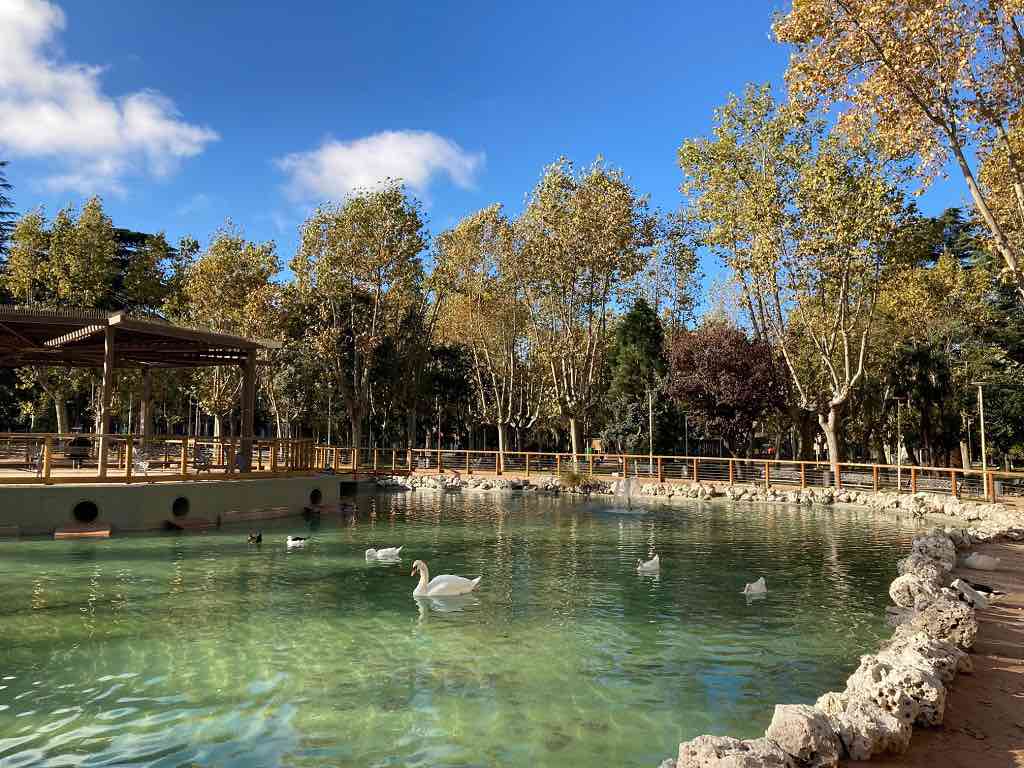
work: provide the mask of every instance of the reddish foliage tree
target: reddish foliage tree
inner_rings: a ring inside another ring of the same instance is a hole
[[[716,318],[707,320],[694,331],[683,331],[673,338],[670,347],[670,370],[669,394],[687,410],[691,420],[709,436],[720,435],[728,451],[735,456],[738,450],[748,448],[756,421],[785,404],[785,376],[770,345],[764,341],[752,340],[740,329],[728,321]]]

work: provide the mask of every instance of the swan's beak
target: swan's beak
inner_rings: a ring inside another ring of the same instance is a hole
[[[415,576],[417,572],[417,568],[413,568],[410,573],[410,576]]]

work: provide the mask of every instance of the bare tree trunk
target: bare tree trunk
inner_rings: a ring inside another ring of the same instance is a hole
[[[841,459],[840,452],[839,434],[840,422],[839,407],[831,406],[827,415],[819,412],[818,417],[819,425],[824,433],[832,471],[832,481],[835,486],[839,487],[839,463]]]
[[[579,464],[579,457],[583,452],[583,441],[581,425],[579,421],[576,417],[569,417],[569,428],[573,458],[574,468],[578,470]]]
[[[497,423],[498,443],[498,455],[497,466],[500,472],[504,472],[505,467],[504,462],[504,458],[507,447],[507,425],[503,422]]]
[[[54,396],[55,413],[57,424],[57,431],[63,435],[68,432],[68,416],[67,403],[66,399],[60,396]]]

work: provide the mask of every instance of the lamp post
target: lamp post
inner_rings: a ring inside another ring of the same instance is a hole
[[[989,494],[987,468],[987,450],[985,430],[983,387],[985,382],[979,381],[971,383],[977,387],[980,424],[980,432],[983,480],[984,495],[987,500]]]
[[[901,422],[902,406],[907,397],[890,397],[889,399],[897,402],[897,444],[896,448],[897,458],[897,493],[902,493],[902,455],[903,449],[902,426]]]

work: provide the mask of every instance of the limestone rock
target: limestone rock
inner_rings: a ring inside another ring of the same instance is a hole
[[[899,575],[913,575],[936,586],[941,585],[949,573],[949,569],[944,568],[931,559],[921,554],[912,552],[911,554],[896,563]]]
[[[928,726],[940,724],[944,716],[946,690],[940,678],[926,669],[895,662],[891,657],[870,655],[862,657],[860,665],[847,681],[847,693],[856,698],[868,699],[909,725],[915,723]]]
[[[890,597],[896,605],[902,608],[911,608],[922,609],[936,600],[940,593],[934,584],[913,574],[904,574],[896,578],[891,584],[889,590]]]
[[[910,627],[900,627],[886,645],[881,655],[915,666],[925,665],[946,684],[952,681],[958,673],[972,673],[973,664],[969,655],[951,642],[932,638],[923,632],[913,632]]]
[[[845,711],[851,697],[845,692],[827,692],[818,698],[815,708],[820,710],[826,714],[834,717]]]
[[[766,731],[766,738],[774,742],[802,765],[812,768],[824,768],[838,765],[839,747],[838,738],[827,715],[807,705],[776,705],[771,723]]]
[[[990,571],[994,571],[998,569],[1000,562],[999,558],[977,553],[972,553],[965,558],[963,563],[965,567],[975,570]]]
[[[953,569],[956,562],[956,552],[954,544],[941,530],[937,529],[927,534],[913,538],[911,547],[912,552],[923,556],[943,567],[947,572]]]
[[[914,632],[923,631],[932,639],[948,640],[964,650],[969,649],[973,644],[978,632],[978,626],[972,608],[957,600],[937,600],[912,617],[908,625]]]
[[[680,744],[676,768],[796,768],[796,764],[790,756],[776,744],[765,738],[743,741],[731,737],[711,736],[704,735]]]
[[[848,757],[854,760],[869,760],[873,755],[885,753],[902,754],[908,749],[912,732],[911,725],[901,720],[871,701],[857,698],[850,698],[844,710],[833,717],[838,736]]]

